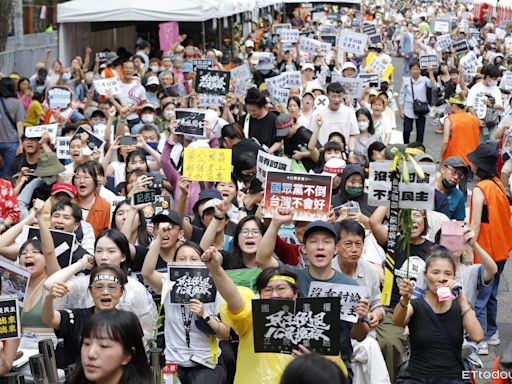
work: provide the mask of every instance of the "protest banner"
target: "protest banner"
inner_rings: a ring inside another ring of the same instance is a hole
[[[383,63],[379,58],[375,56],[367,66],[367,70],[377,73],[380,75],[386,70],[387,66],[387,64]]]
[[[71,159],[70,152],[70,148],[69,146],[71,139],[70,135],[66,137],[57,137],[56,140],[56,150],[57,158],[63,160],[67,160]]]
[[[170,211],[173,207],[173,203],[171,199],[171,195],[155,195],[155,201],[150,205],[143,209],[144,216],[146,219],[150,219],[156,215],[161,214],[168,215]]]
[[[421,164],[425,174],[425,179],[419,179],[411,163],[409,161],[408,166],[410,180],[408,184],[400,180],[399,189],[400,193],[399,200],[399,208],[422,209],[433,209],[434,199],[435,194],[434,185],[436,169],[434,164]],[[370,206],[389,206],[391,192],[392,170],[392,161],[370,162],[368,202]]]
[[[451,28],[451,25],[449,20],[435,20],[434,23],[433,28],[432,28],[434,32],[439,33],[445,34],[450,32]]]
[[[313,352],[325,355],[338,355],[340,345],[340,323],[339,319],[340,307],[340,300],[336,298],[299,298],[295,300],[252,300],[252,307],[254,342],[254,352],[259,353],[284,353],[289,354],[301,344]]]
[[[23,304],[28,287],[31,273],[20,265],[0,256],[0,277],[2,281],[1,294],[4,295],[15,295],[22,308]]]
[[[216,294],[216,288],[207,268],[204,266],[185,266],[171,265],[168,267],[169,271],[169,278],[174,283],[170,295],[170,302],[173,304],[188,304],[191,299],[197,299],[203,303],[210,303],[215,302]]]
[[[469,50],[469,48],[468,44],[466,40],[460,40],[452,43],[452,49],[457,53],[465,52]]]
[[[473,72],[475,68],[479,65],[479,62],[477,57],[473,51],[469,52],[460,59],[459,63],[462,67],[464,71],[465,72]]]
[[[264,218],[271,218],[274,210],[280,207],[286,207],[293,208],[294,214],[294,220],[305,221],[326,220],[330,209],[331,201],[331,190],[332,180],[331,176],[325,175],[304,174],[273,171],[268,171],[264,197]]]
[[[375,73],[365,73],[361,72],[358,76],[363,82],[363,88],[369,87],[374,88],[380,88],[380,79],[379,74]]]
[[[48,91],[48,104],[50,108],[59,111],[68,108],[72,100],[72,94],[70,90],[63,88],[54,87]]]
[[[291,170],[292,160],[287,158],[275,156],[261,150],[259,149],[257,159],[257,169],[256,176],[260,181],[264,182],[266,179],[267,172],[275,170],[280,171],[288,172]]]
[[[280,37],[280,41],[283,43],[294,43],[299,41],[299,31],[300,30],[296,29],[282,28],[284,29],[280,29],[278,33]]]
[[[368,23],[364,23],[362,27],[362,30],[364,34],[369,35],[373,35],[377,33],[376,27],[374,24]]]
[[[169,50],[173,44],[175,44],[179,39],[179,26],[177,22],[171,21],[172,22],[167,22],[159,24],[159,36],[160,50],[164,51],[164,52]]]
[[[59,124],[47,124],[43,125],[25,127],[24,135],[28,138],[42,138],[43,133],[47,132],[49,134],[52,144],[55,144],[56,137],[59,126]]]
[[[232,154],[231,149],[207,148],[187,148],[184,149],[183,170],[183,176],[189,177],[193,181],[225,182],[229,182],[231,179],[231,164]]]
[[[340,297],[340,319],[354,323],[358,322],[358,316],[354,309],[355,304],[366,297],[366,289],[364,286],[329,283],[315,281],[310,284],[308,296],[313,298],[334,297]]]
[[[252,79],[252,75],[251,70],[249,64],[245,64],[241,65],[230,70],[231,76],[232,78],[236,79],[238,83],[246,81],[250,81]]]
[[[132,272],[130,276],[138,280],[146,289],[151,295],[154,301],[157,305],[159,305],[161,300],[161,293],[157,291],[147,284],[147,283],[143,277],[141,272]],[[168,268],[162,268],[160,269],[156,269],[155,271],[160,273],[165,274],[168,272]]]
[[[197,72],[198,69],[208,70],[213,68],[213,59],[193,59],[192,61],[193,71],[196,72]]]
[[[55,253],[60,266],[64,268],[70,265],[77,260],[72,260],[72,255],[75,244],[76,237],[74,233],[65,232],[60,230],[50,229],[55,249]],[[30,226],[24,226],[20,238],[24,241],[32,239],[36,239],[41,240],[39,228]]]
[[[353,53],[363,55],[366,45],[367,45],[368,35],[362,33],[358,33],[347,30],[342,30],[339,39],[338,45],[339,49],[349,53]]]
[[[208,94],[221,95],[226,95],[229,91],[230,71],[217,71],[205,69],[198,69],[197,74],[196,81],[196,85],[195,89],[197,93]]]
[[[440,52],[451,47],[452,42],[450,34],[447,33],[436,37],[436,47]]]
[[[189,109],[176,109],[175,114],[178,125],[175,130],[175,134],[180,135],[186,135],[194,137],[199,137],[203,138],[206,136],[205,133],[204,123],[205,117],[205,110]]]
[[[105,144],[105,140],[101,139],[101,138],[90,131],[80,126],[76,131],[73,137],[74,138],[80,138],[82,133],[87,133],[88,137],[87,141],[90,149],[101,149],[104,144]]]
[[[93,80],[93,84],[95,91],[101,95],[105,95],[109,92],[113,95],[115,95],[121,93],[121,90],[119,81],[117,78],[113,77],[114,78],[107,78],[103,79]]]
[[[21,320],[18,299],[17,301],[16,296],[12,296],[8,297],[4,297],[0,298],[0,340],[17,339],[21,337]]]
[[[500,89],[511,91],[512,89],[512,71],[506,71],[504,72],[503,72],[500,83]]]
[[[345,93],[353,99],[357,99],[361,98],[363,91],[363,86],[364,80],[358,77],[354,78],[344,77],[336,77],[336,81],[340,83],[345,89]]]
[[[300,44],[301,50],[307,53],[314,55],[320,54],[326,56],[330,52],[331,48],[331,44],[319,41],[314,39],[301,36],[300,39]]]
[[[439,66],[438,62],[437,57],[436,55],[420,55],[419,58],[420,68],[423,69],[428,69],[428,67],[429,63],[432,67],[432,69],[436,70]]]

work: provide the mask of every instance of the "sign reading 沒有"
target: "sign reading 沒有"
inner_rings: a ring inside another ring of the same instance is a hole
[[[170,302],[173,304],[185,304],[189,303],[190,299],[197,299],[203,303],[210,303],[215,301],[216,293],[216,288],[207,268],[203,266],[183,266],[171,265],[169,268],[169,272],[170,280],[174,283],[170,295]]]
[[[291,170],[292,160],[290,159],[272,155],[259,149],[257,159],[257,171],[256,176],[261,182],[265,181],[267,176],[267,172],[273,170],[289,172]]]

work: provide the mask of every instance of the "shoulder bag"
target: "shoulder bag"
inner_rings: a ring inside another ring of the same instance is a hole
[[[423,116],[430,112],[430,108],[428,102],[426,102],[415,99],[414,90],[414,88],[412,78],[410,78],[411,89],[413,100],[413,112],[416,114],[414,115]]]

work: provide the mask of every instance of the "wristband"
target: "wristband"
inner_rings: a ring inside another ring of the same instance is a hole
[[[214,218],[217,220],[221,221],[225,219],[225,217],[220,217],[214,214]]]
[[[401,300],[400,298],[399,303],[403,308],[407,308],[408,304],[407,302],[407,304],[403,304],[402,299]]]
[[[461,312],[461,317],[464,317],[471,309],[472,311],[472,307],[470,305],[467,309]]]

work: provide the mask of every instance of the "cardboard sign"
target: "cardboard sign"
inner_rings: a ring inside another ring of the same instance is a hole
[[[229,91],[230,71],[219,71],[199,69],[198,68],[196,80],[196,85],[195,89],[197,93],[220,95],[226,95]]]
[[[380,75],[386,70],[387,66],[387,64],[383,63],[378,57],[374,57],[368,65],[367,70],[377,73]]]
[[[184,149],[183,172],[183,176],[189,177],[193,181],[225,182],[229,182],[231,179],[231,169],[232,153],[231,149],[207,148],[187,148]]]
[[[176,109],[176,119],[178,123],[178,126],[175,130],[175,134],[180,135],[188,135],[194,137],[205,137],[205,130],[204,126],[205,114],[205,110],[185,109]]]
[[[354,309],[355,304],[366,297],[366,289],[364,286],[328,283],[317,281],[313,281],[310,285],[308,297],[314,297],[318,298],[323,297],[340,297],[340,319],[354,323],[358,322],[358,316]]]
[[[452,42],[450,34],[445,34],[438,36],[436,40],[436,42],[437,40],[436,47],[439,51],[442,51],[450,47],[452,43]]]
[[[361,33],[352,32],[348,30],[342,30],[339,39],[338,45],[340,49],[346,52],[353,53],[361,55],[364,54],[365,47],[367,46],[368,35]]]
[[[429,63],[432,67],[432,69],[437,69],[438,67],[438,63],[437,56],[435,55],[420,55],[419,58],[420,68],[423,69],[428,69],[428,67]]]
[[[500,83],[500,89],[511,91],[512,89],[512,71],[506,71],[504,72],[503,72]]]
[[[134,193],[132,197],[133,199],[133,205],[137,205],[156,202],[155,201],[155,191],[153,190],[149,190],[147,191],[142,191]]]
[[[65,160],[71,159],[70,153],[70,149],[69,145],[71,140],[71,137],[67,136],[68,137],[57,137],[56,140],[56,154],[58,159]]]
[[[151,295],[154,301],[157,305],[160,304],[161,298],[161,294],[148,285],[144,279],[141,272],[132,272],[131,276],[139,281],[148,291]],[[168,270],[168,268],[165,268],[161,269],[156,269],[156,272],[163,273],[161,274],[166,274]]]
[[[246,81],[250,81],[252,79],[252,75],[251,70],[249,64],[245,64],[241,65],[230,70],[231,76],[232,78],[236,79],[238,83]]]
[[[101,149],[105,142],[104,140],[90,131],[80,126],[76,131],[73,137],[74,138],[80,138],[80,134],[84,132],[88,134],[88,145],[90,149]]]
[[[63,231],[58,230],[50,229],[55,249],[56,256],[58,261],[61,268],[65,268],[73,263],[72,256],[76,238],[75,234]],[[39,228],[35,227],[28,226],[24,226],[22,232],[21,238],[25,240],[32,239],[40,239],[40,235]]]
[[[109,92],[113,95],[115,95],[121,93],[121,90],[119,81],[117,78],[113,77],[114,78],[104,78],[106,79],[93,80],[93,85],[96,91],[101,95],[105,95]]]
[[[354,78],[342,77],[336,77],[336,81],[340,83],[345,89],[346,94],[352,98],[357,99],[361,98],[363,92],[363,88],[364,80],[358,77]]]
[[[28,287],[30,276],[30,272],[18,264],[11,261],[1,256],[0,257],[0,277],[2,281],[2,286],[1,295],[15,295],[22,308],[23,304]]]
[[[433,28],[434,32],[439,33],[441,33],[446,34],[444,33],[449,33],[451,29],[451,26],[450,21],[446,20],[436,20],[435,19]]]
[[[452,48],[454,49],[455,53],[465,52],[469,50],[469,48],[468,44],[466,40],[461,40],[452,43]]]
[[[275,156],[267,153],[259,149],[257,159],[257,170],[256,177],[263,183],[266,179],[268,171],[281,171],[288,172],[291,170],[292,160],[287,158]]]
[[[377,33],[376,26],[373,24],[368,23],[364,23],[362,29],[363,33],[367,35],[373,35]]]
[[[289,354],[301,344],[313,352],[326,355],[335,355],[339,354],[340,338],[340,328],[339,313],[340,309],[339,298],[299,298],[295,300],[252,300],[252,307],[254,338],[254,352],[259,353],[284,353]]]
[[[207,268],[204,266],[184,266],[172,265],[168,267],[170,280],[174,283],[173,287],[170,293],[170,304],[185,304],[189,303],[190,299],[197,299],[204,303],[210,303],[215,302],[216,292],[216,288]]]
[[[399,208],[422,209],[433,209],[435,192],[434,185],[436,169],[434,164],[428,164],[422,163],[421,166],[424,171],[425,179],[419,179],[411,163],[408,164],[410,179],[408,185],[400,180],[399,189],[400,194],[399,201]],[[369,205],[374,206],[389,206],[392,175],[392,161],[380,161],[370,163],[368,201]]]
[[[264,205],[264,218],[271,218],[274,210],[280,207],[289,207],[294,209],[294,220],[305,221],[326,220],[330,209],[331,201],[331,192],[332,180],[331,176],[327,175],[304,174],[272,171],[268,171],[265,188]]]
[[[48,103],[51,109],[57,110],[59,111],[68,108],[72,100],[72,94],[70,90],[62,88],[53,88],[48,91]]]
[[[21,320],[18,300],[17,300],[15,295],[10,297],[4,297],[0,298],[0,340],[16,339],[21,337]]]
[[[159,24],[159,36],[160,50],[164,51],[168,51],[171,47],[173,45],[179,40],[179,26],[177,22],[171,21],[172,22],[167,22]]]
[[[213,67],[213,59],[193,59],[192,61],[193,71],[196,72],[197,72],[198,69],[212,69]]]
[[[318,41],[314,39],[301,36],[300,40],[300,44],[301,50],[312,55],[320,54],[326,56],[331,49],[331,44],[323,42]]]
[[[26,126],[24,133],[27,138],[42,138],[43,133],[47,132],[49,134],[51,142],[55,144],[56,137],[59,126],[59,124],[50,124],[27,127]]]
[[[284,28],[279,30],[280,41],[284,43],[294,43],[299,41],[299,30],[297,29],[292,29]]]
[[[380,88],[380,79],[379,74],[375,73],[359,73],[358,77],[363,81],[363,88],[370,87],[376,88]]]

